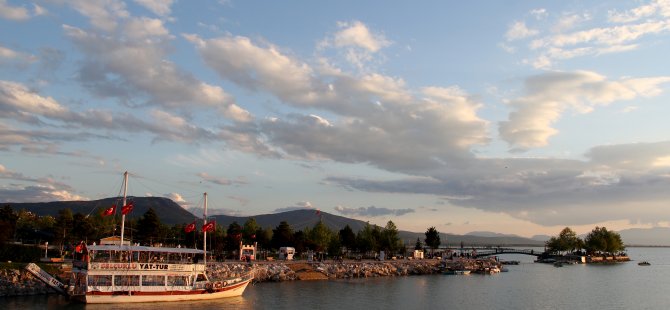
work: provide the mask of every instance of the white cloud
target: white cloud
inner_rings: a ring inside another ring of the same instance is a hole
[[[516,21],[511,25],[509,27],[505,35],[505,36],[508,41],[512,41],[526,38],[534,36],[540,32],[537,30],[528,28],[524,22],[520,21]]]
[[[378,52],[381,48],[389,46],[392,43],[380,34],[373,34],[366,25],[359,21],[354,21],[352,22],[339,22],[338,26],[341,30],[334,35],[332,44],[337,47],[358,47],[371,52]]]
[[[670,16],[670,2],[666,0],[655,0],[648,3],[624,12],[620,12],[613,10],[608,11],[608,17],[610,22],[617,23],[628,23],[637,21],[643,18],[649,17],[659,13],[663,16],[667,17]]]
[[[24,7],[11,6],[7,2],[7,0],[0,0],[0,17],[11,20],[22,21],[30,18],[29,10]]]
[[[109,32],[113,32],[117,27],[119,23],[119,19],[129,18],[130,14],[126,9],[125,2],[117,0],[102,0],[98,1],[80,0],[73,0],[68,2],[73,8],[81,14],[89,18],[92,25],[98,29]]]
[[[628,100],[638,97],[648,97],[658,95],[661,91],[659,84],[670,82],[670,77],[664,77],[629,79],[622,79],[618,81],[608,81],[606,77],[593,72],[583,71],[575,72],[549,72],[529,78],[526,82],[526,96],[510,100],[509,105],[515,110],[510,113],[508,121],[504,121],[499,124],[499,131],[501,138],[517,149],[524,149],[543,146],[547,144],[550,137],[558,132],[550,126],[558,120],[564,111],[571,110],[580,113],[589,113],[596,107],[600,105],[607,105],[615,101]]]
[[[151,11],[155,14],[159,16],[166,16],[170,15],[171,11],[171,7],[175,0],[133,0],[137,3],[143,6]]]
[[[548,15],[548,14],[547,10],[543,8],[538,8],[540,9],[534,9],[530,11],[530,14],[536,18],[537,20],[541,20],[547,17]]]

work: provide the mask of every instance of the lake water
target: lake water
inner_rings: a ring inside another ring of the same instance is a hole
[[[520,260],[521,264],[508,267],[509,272],[492,275],[469,275],[465,276],[441,275],[378,278],[328,281],[300,281],[276,283],[263,283],[249,286],[242,297],[211,301],[197,302],[114,305],[116,309],[283,309],[503,309],[668,309],[670,305],[670,248],[629,248],[628,253],[633,262],[610,265],[568,265],[559,269],[550,264],[532,263],[533,257],[521,255],[502,255],[502,260]],[[41,296],[0,298],[3,309],[109,309],[110,305],[86,305],[70,303],[62,296]],[[638,266],[637,262],[643,260],[649,261],[652,266]]]

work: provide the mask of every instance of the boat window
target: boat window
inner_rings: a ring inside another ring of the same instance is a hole
[[[168,286],[187,286],[188,284],[188,276],[168,276],[167,279]]]
[[[165,278],[164,276],[152,275],[143,275],[142,278],[142,286],[164,286],[165,284]]]
[[[198,274],[197,277],[196,281],[206,281],[206,279],[204,275],[205,274]]]
[[[112,276],[110,275],[93,275],[88,277],[88,285],[91,286],[111,286],[112,284]]]
[[[114,285],[117,286],[139,286],[139,275],[118,275],[114,276]]]

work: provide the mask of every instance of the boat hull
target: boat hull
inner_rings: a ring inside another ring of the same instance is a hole
[[[201,289],[188,291],[127,291],[101,292],[97,291],[87,292],[86,295],[76,295],[72,296],[73,299],[83,303],[92,304],[132,303],[162,302],[185,301],[207,300],[231,297],[241,296],[251,280],[247,280],[224,288],[209,290],[211,291]]]

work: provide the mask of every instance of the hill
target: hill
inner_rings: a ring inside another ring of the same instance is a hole
[[[9,205],[16,211],[24,209],[40,216],[50,215],[57,216],[59,210],[69,208],[74,213],[81,213],[86,215],[99,213],[113,204],[121,205],[116,198],[105,198],[105,199],[86,201],[62,201],[35,203],[2,203],[2,205]],[[127,197],[134,201],[134,209],[126,218],[140,218],[149,208],[153,208],[159,216],[162,223],[169,225],[187,223],[193,220],[195,216],[170,199],[159,197]],[[120,206],[116,211],[120,213]]]
[[[666,227],[654,227],[656,228],[642,229],[636,228],[623,230],[619,232],[626,246],[670,246],[670,228]]]
[[[275,228],[282,221],[288,222],[294,230],[301,230],[307,227],[312,227],[322,220],[332,231],[338,231],[348,225],[356,232],[363,228],[368,223],[363,221],[335,215],[325,212],[318,213],[314,210],[310,210],[304,209],[272,214],[265,214],[253,216],[241,217],[222,215],[217,215],[213,216],[219,225],[226,227],[235,221],[242,226],[248,219],[253,217],[260,226],[266,228]],[[461,242],[466,246],[509,245],[543,246],[545,242],[517,236],[501,235],[492,236],[460,235],[441,233],[440,237],[443,245],[448,244],[452,246],[459,246]],[[422,242],[425,238],[424,232],[414,232],[399,230],[399,238],[406,244],[414,244],[418,237]],[[385,223],[378,225],[383,227]]]

